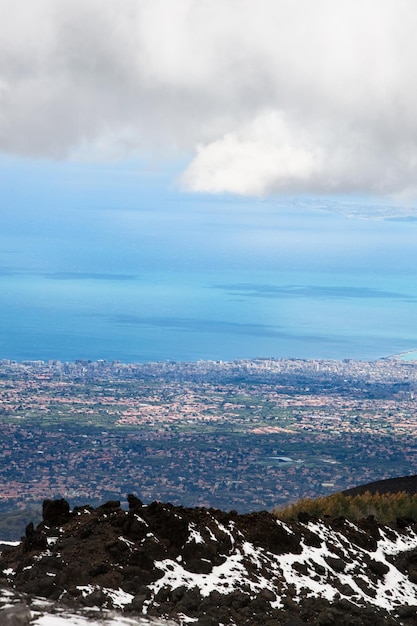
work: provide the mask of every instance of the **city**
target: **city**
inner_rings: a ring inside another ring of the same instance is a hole
[[[207,506],[242,512],[272,508],[307,497],[315,497],[379,479],[417,473],[417,363],[391,358],[371,362],[267,359],[221,362],[124,364],[119,362],[0,361],[0,512],[29,508],[50,497],[66,497],[72,505],[85,502],[98,503],[110,498],[125,499],[132,492],[145,501],[162,500],[186,506]]]

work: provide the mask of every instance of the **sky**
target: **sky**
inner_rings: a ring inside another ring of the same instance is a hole
[[[182,193],[235,194],[245,197],[265,197],[280,193],[337,194],[394,194],[396,198],[413,198],[416,192],[417,152],[417,43],[416,38],[417,14],[413,0],[366,0],[358,4],[343,0],[191,0],[40,0],[34,2],[0,0],[0,151],[4,156],[27,162],[118,163],[135,160],[139,169],[171,171],[169,182]]]
[[[343,318],[334,332],[359,337],[374,329],[377,335],[371,353],[379,355],[379,337],[396,332],[389,350],[414,344],[416,241],[417,147],[417,13],[414,0],[314,0],[35,0],[0,0],[0,293],[0,354],[26,356],[26,346],[35,337],[34,310],[38,311],[38,340],[30,355],[34,356],[50,331],[51,354],[56,355],[64,332],[75,356],[84,346],[73,342],[82,325],[72,328],[75,312],[110,307],[120,323],[122,308],[130,305],[132,317],[141,306],[141,324],[172,328],[172,343],[187,345],[177,329],[223,328],[222,334],[262,323],[275,334],[323,336],[323,311],[334,322]],[[377,295],[388,307],[372,306],[372,319],[362,311],[359,300]],[[246,353],[240,347],[241,331],[227,356],[259,354],[255,339]],[[95,343],[118,329],[109,323]],[[204,357],[217,355],[208,338]],[[181,353],[181,358],[199,358],[195,349]],[[149,276],[160,273],[158,292]],[[187,284],[175,272],[191,276]],[[321,307],[314,314],[314,303],[320,297]],[[119,350],[115,334],[112,356]],[[306,304],[296,305],[302,293]]]

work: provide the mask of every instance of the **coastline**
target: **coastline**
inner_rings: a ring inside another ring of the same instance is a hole
[[[397,359],[401,361],[417,361],[417,349],[413,349],[398,354],[391,357]]]

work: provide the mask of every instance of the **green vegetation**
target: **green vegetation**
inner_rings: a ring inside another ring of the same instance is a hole
[[[280,520],[287,521],[296,519],[300,513],[307,513],[313,517],[321,518],[325,516],[336,517],[342,516],[350,520],[357,520],[372,515],[381,523],[389,523],[395,521],[397,517],[408,517],[417,519],[417,494],[411,495],[405,492],[383,494],[367,492],[361,495],[347,496],[340,493],[313,499],[302,499],[292,505],[274,509],[274,513]]]

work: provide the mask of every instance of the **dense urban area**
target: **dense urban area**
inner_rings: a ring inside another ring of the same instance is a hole
[[[0,361],[0,512],[29,508],[50,497],[66,497],[72,504],[99,503],[111,498],[123,499],[132,492],[145,501],[160,500],[188,506],[208,506],[244,511],[268,509],[304,498],[322,495],[383,478],[417,473],[417,362],[388,358],[372,362],[265,359],[220,362],[125,364],[118,362]]]

